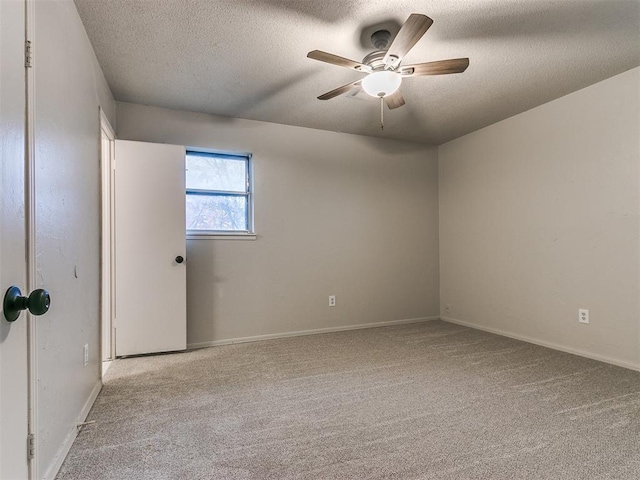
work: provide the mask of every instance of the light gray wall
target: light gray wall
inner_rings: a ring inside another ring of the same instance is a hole
[[[100,226],[99,193],[99,147],[100,143],[99,104],[114,121],[115,104],[95,57],[73,1],[37,1],[35,6],[34,55],[35,95],[36,228],[37,284],[51,293],[52,301],[50,312],[37,320],[38,416],[36,441],[39,477],[53,474],[66,453],[65,449],[77,432],[75,425],[88,400],[100,385],[99,320],[99,231]],[[83,347],[89,345],[89,365],[83,367]]]
[[[258,240],[189,240],[187,249],[188,343],[192,344],[237,338],[435,316],[439,313],[438,260],[437,153],[434,147],[262,122],[226,118],[123,103],[119,103],[117,109],[117,138],[253,153],[255,189],[255,222]],[[337,295],[337,306],[329,309],[327,297],[332,294]]]
[[[628,366],[640,367],[640,69],[637,68],[443,145],[439,147],[441,315],[474,325],[584,353]],[[590,309],[590,325],[578,324],[578,308]]]

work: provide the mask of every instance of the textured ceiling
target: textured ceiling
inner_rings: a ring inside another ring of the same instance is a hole
[[[77,7],[116,100],[343,132],[438,144],[442,143],[640,65],[640,0],[158,0],[76,0]],[[367,38],[379,25],[395,31],[413,12],[426,14],[434,20],[432,27],[405,58],[405,64],[469,56],[471,64],[464,74],[404,79],[401,89],[408,105],[385,113],[385,131],[381,132],[379,124],[379,103],[364,93],[320,102],[316,96],[360,78],[363,74],[306,58],[307,51],[319,49],[359,61],[374,49]]]

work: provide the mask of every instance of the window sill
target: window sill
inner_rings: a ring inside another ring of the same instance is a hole
[[[236,232],[232,233],[186,233],[186,240],[251,240],[249,241],[257,240],[257,235],[254,233],[239,233]]]

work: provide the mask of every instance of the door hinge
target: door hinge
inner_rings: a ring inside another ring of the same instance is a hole
[[[32,66],[32,58],[31,41],[27,40],[25,43],[25,67],[27,68],[31,68]]]
[[[34,458],[35,454],[35,438],[34,434],[29,434],[27,438],[27,460],[31,460]]]

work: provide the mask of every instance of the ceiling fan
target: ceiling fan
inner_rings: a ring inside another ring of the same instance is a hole
[[[328,100],[360,87],[369,95],[381,99],[381,116],[385,102],[389,109],[399,108],[405,104],[405,100],[399,89],[403,79],[410,77],[459,73],[464,72],[469,64],[469,58],[460,58],[408,65],[401,64],[404,57],[426,32],[434,21],[425,15],[413,13],[409,17],[389,46],[391,35],[387,30],[376,31],[371,37],[373,45],[377,50],[365,56],[361,63],[325,52],[317,50],[309,52],[307,57],[313,59],[362,72],[368,75],[362,79],[339,87],[318,97],[321,100]]]

